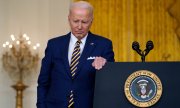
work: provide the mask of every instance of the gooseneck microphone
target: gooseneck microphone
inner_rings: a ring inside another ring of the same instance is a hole
[[[146,48],[143,52],[140,48],[140,46],[138,42],[136,41],[135,40],[132,44],[132,49],[136,51],[141,57],[142,62],[145,62],[145,56],[147,56],[150,51],[154,48],[154,45],[152,41],[148,41],[146,44]]]
[[[149,41],[146,43],[145,56],[150,52],[150,49],[151,51],[154,47],[154,45],[152,41]]]
[[[140,46],[138,42],[136,41],[135,40],[132,44],[132,49],[136,51],[141,57],[142,55],[142,51],[140,50]]]

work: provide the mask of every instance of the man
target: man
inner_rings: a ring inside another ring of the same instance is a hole
[[[71,32],[66,35],[55,38],[48,41],[47,47],[45,51],[45,56],[42,61],[41,71],[38,79],[37,98],[37,108],[93,108],[93,98],[95,78],[95,72],[103,67],[107,61],[112,63],[114,60],[114,54],[112,48],[112,42],[105,38],[92,34],[89,30],[91,26],[93,19],[93,7],[89,3],[82,1],[78,1],[80,2],[75,2],[71,4],[68,18],[71,29]]]

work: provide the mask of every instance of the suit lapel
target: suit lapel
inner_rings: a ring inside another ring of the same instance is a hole
[[[96,46],[95,40],[92,34],[89,32],[85,45],[81,56],[79,61],[77,73],[76,72],[75,77],[78,75],[81,69],[83,64],[85,64],[86,60],[87,62],[87,57],[90,56],[91,52],[93,51]]]
[[[65,40],[64,38],[64,45],[63,43],[64,47],[63,45],[64,49],[63,53],[64,51],[64,56],[63,57],[64,63],[66,70],[66,72],[64,73],[68,74],[69,77],[71,77],[70,69],[68,57],[68,53],[70,38],[70,34],[69,32],[66,36]]]

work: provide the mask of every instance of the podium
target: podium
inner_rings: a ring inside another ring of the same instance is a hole
[[[139,62],[116,62],[112,63],[108,63],[100,70],[96,72],[95,90],[94,93],[94,103],[93,108],[137,108],[139,107],[135,106],[129,102],[125,95],[124,88],[125,83],[127,79],[133,72],[141,70],[147,70],[153,72],[161,80],[163,91],[162,89],[162,94],[158,102],[151,106],[150,108],[180,108],[180,62],[147,62],[143,63]]]

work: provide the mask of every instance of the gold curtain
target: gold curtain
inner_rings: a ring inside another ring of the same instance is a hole
[[[154,48],[149,54],[146,58],[146,61],[180,61],[180,33],[178,36],[179,25],[179,21],[178,19],[180,15],[179,13],[180,9],[180,5],[179,0],[83,0],[90,2],[94,7],[94,21],[91,30],[93,33],[101,35],[106,37],[112,40],[115,54],[116,61],[140,61],[140,56],[133,51],[131,47],[133,41],[138,41],[143,51],[146,47],[146,42],[151,39],[154,43]],[[78,1],[80,0],[75,0]]]

